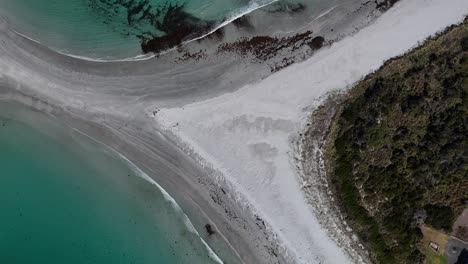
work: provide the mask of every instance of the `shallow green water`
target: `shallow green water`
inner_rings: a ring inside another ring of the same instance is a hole
[[[158,31],[155,26],[157,20],[161,22],[165,15],[169,5],[184,5],[183,10],[195,18],[219,24],[226,19],[240,13],[253,5],[269,3],[274,0],[39,0],[0,0],[0,14],[7,17],[18,31],[49,46],[71,54],[95,58],[124,58],[131,57],[141,54],[140,41],[137,35],[144,35],[149,33],[157,36],[164,35],[164,32]]]
[[[63,263],[72,264],[94,263],[98,264],[109,263],[215,263],[208,255],[208,250],[197,235],[189,230],[184,222],[185,218],[180,209],[164,196],[158,188],[140,177],[115,155],[84,136],[56,124],[42,115],[11,106],[5,107],[4,103],[0,101],[0,263],[16,264],[29,263]]]

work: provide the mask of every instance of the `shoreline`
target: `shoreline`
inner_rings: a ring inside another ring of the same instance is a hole
[[[295,144],[295,155],[294,159],[301,179],[304,183],[302,190],[317,214],[322,226],[326,228],[328,233],[333,240],[346,250],[347,254],[357,263],[371,263],[367,248],[361,244],[353,229],[347,224],[341,203],[337,201],[336,194],[330,179],[327,162],[327,158],[323,155],[328,145],[327,139],[335,116],[339,110],[346,94],[339,92],[328,94],[324,101],[312,112],[308,119],[306,126],[299,136]]]
[[[62,55],[85,61],[106,63],[107,62],[127,62],[147,60],[175,51],[184,47],[193,42],[197,42],[206,39],[210,39],[219,32],[224,30],[228,26],[232,27],[237,20],[250,16],[255,16],[258,11],[263,11],[262,9],[278,4],[279,0],[272,0],[272,2],[264,4],[251,3],[249,6],[239,9],[238,14],[231,14],[223,21],[216,26],[199,36],[194,36],[193,38],[185,40],[181,43],[155,53],[155,52],[142,53],[132,57],[122,58],[110,58],[106,59],[100,58],[93,58],[83,55],[79,55],[72,53],[68,53],[62,50],[50,47],[43,43],[39,40],[32,37],[25,33],[16,30],[12,28],[12,31],[20,36],[29,40],[45,48],[49,48],[54,52]],[[325,10],[314,17],[310,17],[311,23],[329,13],[338,6],[346,4],[345,2]],[[302,5],[301,10],[293,11],[294,12],[301,12],[306,7]]]
[[[149,155],[148,150],[143,149],[145,144],[141,144],[140,148],[133,146],[134,142],[129,142],[127,138],[119,132],[119,128],[112,127],[75,116],[51,105],[40,101],[33,103],[25,102],[30,100],[28,96],[9,95],[5,95],[2,89],[6,88],[0,85],[0,103],[6,101],[10,104],[16,104],[20,107],[24,107],[29,111],[36,111],[40,114],[47,115],[48,118],[55,119],[57,123],[85,136],[109,149],[120,157],[125,157],[133,166],[141,171],[146,175],[151,174],[150,180],[145,178],[150,184],[157,179],[157,185],[174,199],[185,215],[192,216],[188,218],[192,224],[200,237],[214,253],[228,263],[250,263],[255,260],[255,254],[250,253],[243,256],[250,260],[250,261],[243,261],[235,249],[225,237],[218,238],[209,236],[206,232],[204,226],[207,223],[214,223],[210,218],[219,215],[219,210],[212,211],[211,207],[207,205],[206,188],[211,192],[210,188],[217,188],[213,186],[198,186],[195,182],[196,179],[187,178],[188,175],[183,176],[169,175],[165,177],[174,176],[173,180],[155,177],[159,174],[154,172],[162,166],[151,161],[150,157],[154,157],[155,153]],[[177,148],[167,150],[167,154],[181,157],[181,159],[187,159]],[[184,163],[189,166],[191,171],[196,171],[202,173],[197,164],[190,162],[191,164]],[[216,228],[216,232],[226,232],[224,229],[225,222],[220,228]],[[213,244],[214,240],[218,244],[214,248],[207,243]],[[192,212],[194,208],[200,208],[199,212]],[[160,142],[170,146],[172,142]],[[184,191],[180,191],[180,186],[183,186]],[[241,237],[236,239],[240,241],[244,241]]]
[[[47,137],[47,139],[64,147],[75,155],[77,159],[88,162],[89,168],[99,168],[97,175],[108,180],[117,180],[117,184],[122,184],[124,189],[133,191],[126,194],[144,197],[154,197],[144,192],[147,191],[155,191],[161,200],[146,200],[150,203],[155,203],[157,210],[151,212],[158,214],[160,210],[164,211],[170,209],[170,214],[161,217],[166,219],[169,215],[174,214],[175,218],[170,218],[174,223],[177,222],[181,232],[176,234],[169,226],[165,230],[176,236],[183,235],[185,242],[179,241],[175,246],[185,243],[199,256],[205,256],[205,262],[223,264],[221,260],[208,245],[195,228],[190,220],[174,199],[162,187],[124,156],[112,148],[82,132],[58,120],[53,116],[16,101],[0,98],[0,120],[7,131],[13,127],[27,128],[27,132],[23,131],[17,131],[17,133],[30,133],[37,134],[41,137]],[[142,190],[133,189],[133,185],[126,186],[128,180],[132,182],[131,178],[126,177],[131,177],[140,178],[140,182],[145,185],[149,184],[155,186]],[[116,199],[116,197],[106,196],[110,199]],[[101,179],[94,179],[98,182],[102,183]],[[113,167],[102,166],[102,163]],[[70,175],[62,175],[65,179]],[[76,173],[73,177],[80,177]],[[18,140],[14,139],[17,145]],[[30,142],[29,138],[25,140]],[[122,201],[125,203],[125,197]]]
[[[29,36],[16,30],[12,29],[12,31],[20,36],[29,40],[41,46],[52,49],[52,51],[62,55],[85,61],[94,62],[126,62],[147,60],[152,58],[157,57],[166,53],[171,52],[179,48],[178,46],[172,47],[166,50],[156,53],[145,53],[137,55],[133,57],[109,59],[93,58],[88,57],[65,52],[48,46],[40,41]],[[237,19],[247,15],[259,9],[274,3],[279,0],[275,0],[269,4],[258,5],[254,7],[247,8],[247,10],[239,13],[228,18],[217,26],[212,29],[207,33],[201,35],[192,39],[187,40],[179,45],[184,46],[194,41],[198,41],[207,37],[219,30],[235,21]]]
[[[284,235],[276,235],[280,230],[284,230],[285,223],[270,225],[275,219],[263,216],[271,214],[271,208],[265,206],[257,201],[246,206],[238,202],[237,197],[257,200],[254,194],[245,195],[246,186],[238,183],[227,188],[225,183],[234,179],[202,164],[196,158],[180,149],[180,142],[173,138],[164,127],[150,119],[155,108],[164,110],[165,114],[172,115],[171,109],[187,108],[188,104],[222,95],[228,98],[244,93],[248,89],[257,89],[258,85],[265,87],[272,84],[275,89],[273,95],[282,96],[278,84],[284,84],[286,76],[296,76],[293,71],[303,72],[302,66],[310,70],[311,65],[323,66],[324,55],[343,47],[342,42],[360,36],[361,31],[330,46],[320,50],[304,63],[296,64],[270,76],[269,69],[240,59],[220,70],[233,69],[239,65],[246,65],[247,70],[261,69],[261,72],[249,76],[247,81],[238,79],[249,75],[244,72],[235,71],[225,80],[216,80],[223,73],[212,73],[212,67],[225,57],[210,58],[215,62],[201,63],[206,69],[180,76],[181,83],[167,85],[167,80],[177,75],[167,69],[160,74],[148,75],[156,70],[149,67],[159,61],[149,60],[138,63],[104,63],[92,63],[60,56],[10,35],[2,29],[0,41],[0,91],[8,97],[52,114],[61,120],[103,142],[129,158],[137,166],[153,177],[162,187],[170,193],[188,215],[201,235],[216,252],[229,250],[230,244],[243,259],[237,258],[240,263],[276,263],[288,262],[297,253],[288,253],[294,246],[287,244],[278,245],[277,240],[286,241]],[[267,118],[277,119],[274,112],[284,110],[281,118],[294,120],[286,127],[286,133],[281,135],[281,166],[287,166],[287,180],[295,180],[296,175],[290,173],[290,146],[288,136],[294,135],[299,127],[306,110],[315,102],[316,96],[331,88],[336,89],[357,78],[367,68],[353,76],[344,78],[327,86],[316,86],[316,80],[309,81],[319,91],[312,93],[303,87],[292,87],[291,101],[285,107],[281,106],[273,112],[266,104],[263,113]],[[302,256],[302,261],[320,261],[334,255],[335,251],[328,248],[326,252],[314,251]],[[142,69],[130,71],[133,75],[121,79],[114,76],[139,64]],[[215,231],[223,235],[211,237],[203,231],[207,222],[215,227]],[[306,220],[314,219],[307,207],[299,206],[306,210],[298,213],[307,215]],[[380,54],[378,58],[370,63],[370,68],[375,67],[386,54]],[[216,79],[206,85],[205,90],[201,89],[206,83],[199,81],[205,77]],[[194,66],[188,63],[175,70],[182,72]],[[126,84],[135,83],[143,79],[142,87]],[[414,41],[424,36],[419,35],[412,38],[409,45]],[[176,114],[171,123],[183,118]],[[308,98],[297,99],[303,92]],[[264,145],[259,144],[259,151],[265,150]],[[314,234],[310,235],[309,241],[315,241]],[[311,246],[322,248],[316,241]],[[320,226],[313,226],[319,229],[311,231],[322,232]],[[312,226],[304,227],[308,234]],[[220,242],[225,246],[212,247]],[[257,76],[263,76],[262,80],[259,84]],[[191,138],[199,134],[186,134]],[[258,110],[254,107],[245,113]],[[464,8],[461,2],[453,1]],[[254,209],[259,215],[251,214]],[[174,90],[177,86],[185,89]],[[295,229],[295,225],[285,225]],[[452,20],[447,18],[440,23]],[[326,235],[321,233],[326,242]],[[199,49],[195,44],[193,50]],[[233,158],[228,156],[217,156],[227,158]],[[19,51],[18,45],[24,49]],[[52,64],[57,61],[57,67]],[[144,85],[150,85],[151,90]],[[398,53],[398,49],[391,52]]]
[[[300,27],[288,25],[278,30],[272,30],[272,28],[280,28],[282,17],[274,16],[267,9],[278,3],[278,0],[274,0],[273,2],[259,6],[231,17],[207,33],[189,40],[185,41],[179,45],[170,48],[157,53],[140,54],[133,57],[109,59],[93,58],[64,52],[47,46],[42,42],[12,28],[9,29],[21,38],[31,41],[36,48],[60,55],[62,57],[66,57],[83,62],[94,63],[108,63],[112,64],[137,62],[155,59],[160,59],[165,56],[174,57],[181,57],[180,51],[185,50],[192,51],[199,48],[201,42],[201,47],[205,46],[230,44],[236,40],[258,36],[268,36],[272,35],[282,38],[291,37],[306,32],[308,28],[315,28],[313,23],[320,19],[319,24],[326,23],[331,23],[324,20],[328,19],[334,20],[338,17],[348,15],[352,21],[333,21],[341,23],[336,27],[341,27],[344,32],[334,32],[332,28],[327,39],[328,42],[335,42],[348,35],[353,34],[360,28],[364,27],[369,23],[387,10],[387,8],[376,5],[375,9],[372,7],[368,7],[369,3],[364,0],[359,0],[359,3],[352,3],[344,2],[325,9],[318,9],[320,13],[300,14],[296,19],[294,14],[285,13],[281,15],[287,19],[289,25],[293,21],[301,25]],[[272,23],[273,27],[257,22],[250,24],[250,20],[254,19],[257,16],[263,17]],[[236,23],[239,19],[245,20],[251,28],[243,28],[243,25]],[[0,17],[0,23],[3,23],[2,27],[8,26],[8,19]],[[235,38],[229,37],[223,40],[225,34],[224,31],[227,31]],[[366,20],[363,24],[360,16],[367,16]],[[223,35],[222,39],[219,39],[213,43],[212,39],[217,39],[219,35]],[[355,23],[355,25],[346,25],[350,23]],[[321,32],[313,32],[319,35]],[[277,11],[280,13],[286,12],[284,11]],[[302,11],[293,11],[301,13]],[[364,11],[362,9],[369,9]]]
[[[115,155],[130,167],[137,175],[156,187],[162,194],[167,201],[170,202],[175,211],[182,214],[186,228],[191,232],[198,236],[203,245],[205,246],[209,256],[214,261],[222,264],[223,262],[201,236],[195,228],[190,220],[171,195],[164,189],[153,179],[140,169],[134,164],[126,157],[112,148],[97,140],[91,137],[83,132],[76,129],[72,128],[79,133],[101,145],[105,148],[109,149]]]

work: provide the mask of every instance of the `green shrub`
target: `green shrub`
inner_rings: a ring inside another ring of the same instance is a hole
[[[453,211],[451,207],[447,206],[435,205],[427,205],[423,208],[425,209],[427,214],[427,218],[426,223],[437,229],[443,229],[447,231],[451,231],[452,224],[455,220],[455,216]]]
[[[343,111],[335,117],[336,138],[328,138],[335,148],[334,165],[332,180],[345,212],[362,241],[369,247],[373,261],[380,263],[421,263],[422,255],[415,246],[421,238],[421,231],[414,226],[413,212],[424,208],[427,213],[427,223],[437,229],[450,230],[456,214],[461,212],[465,206],[464,202],[468,194],[467,166],[468,162],[468,112],[468,77],[466,53],[468,46],[468,19],[461,26],[453,28],[443,35],[406,55],[387,63],[379,70],[356,85],[355,92],[343,104]],[[372,217],[366,207],[372,200]],[[362,200],[362,192],[366,197],[366,205]],[[455,190],[451,186],[466,186]]]
[[[461,44],[462,50],[467,51],[468,51],[468,37],[464,37],[461,41]]]

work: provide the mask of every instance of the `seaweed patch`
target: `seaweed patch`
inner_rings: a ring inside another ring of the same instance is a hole
[[[294,51],[305,45],[309,46],[313,50],[319,49],[324,45],[325,40],[322,36],[312,37],[313,32],[311,30],[288,37],[283,37],[257,36],[250,38],[243,38],[235,42],[221,45],[218,49],[218,53],[222,53],[231,52],[239,54],[243,56],[253,55],[257,59],[261,61],[265,61],[274,57],[281,51],[287,49]]]
[[[156,6],[148,0],[88,0],[88,7],[113,31],[117,32],[126,37],[135,37],[139,39],[141,44],[142,53],[159,52],[179,45],[184,41],[200,36],[209,32],[215,25],[215,21],[205,21],[185,11],[185,4],[174,4],[168,3]]]
[[[184,41],[207,33],[214,27],[215,21],[205,21],[195,17],[192,15],[184,11],[184,5],[169,5],[169,6],[162,21],[156,21],[155,26],[157,30],[166,34],[163,36],[157,36],[150,34],[137,36],[141,39],[141,48],[144,53],[157,52],[180,45]]]

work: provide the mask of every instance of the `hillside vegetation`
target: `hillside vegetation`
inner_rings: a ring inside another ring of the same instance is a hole
[[[423,222],[437,229],[449,231],[456,217],[468,204],[468,99],[468,18],[463,23],[449,29],[405,55],[387,62],[377,71],[360,82],[346,94],[333,121],[327,140],[326,154],[328,174],[345,215],[363,243],[367,245],[373,261],[377,263],[421,263],[424,257],[418,249],[421,233],[417,223]]]

